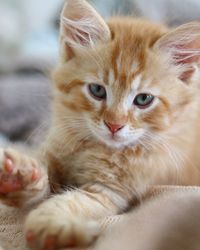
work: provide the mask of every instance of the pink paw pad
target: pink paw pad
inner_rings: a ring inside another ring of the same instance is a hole
[[[7,173],[13,174],[12,173],[14,168],[14,164],[12,160],[8,158],[5,159],[4,167]]]
[[[55,236],[47,236],[47,237],[44,244],[44,249],[47,250],[55,250],[57,243],[57,237]]]
[[[40,176],[39,173],[38,169],[34,168],[33,167],[32,175],[31,179],[33,182],[39,179]]]
[[[71,238],[68,242],[66,246],[68,248],[73,248],[77,246],[78,244],[77,245],[77,240],[75,238],[71,237]]]
[[[11,192],[18,191],[22,189],[22,185],[19,180],[16,179],[18,178],[9,178],[8,176],[2,175],[1,174],[0,181],[1,181],[0,186],[0,192],[4,194],[10,193]]]
[[[35,238],[35,236],[33,232],[32,231],[28,231],[30,232],[27,232],[26,236],[26,240],[29,244],[30,243],[34,242]]]
[[[29,184],[36,181],[40,178],[40,173],[38,169],[36,164],[33,160],[27,161],[26,157],[24,161],[23,159],[23,155],[20,160],[16,161],[13,155],[9,152],[5,152],[4,155],[3,169],[0,172],[0,193],[4,195],[14,192],[17,192],[22,190]]]
[[[20,181],[17,177],[18,176],[12,176],[12,175],[14,168],[14,162],[6,155],[5,154],[4,167],[4,172],[1,172],[0,175],[0,193],[5,194],[12,193],[10,192],[18,191],[22,189],[22,185]]]

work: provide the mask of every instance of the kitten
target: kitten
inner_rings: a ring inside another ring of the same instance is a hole
[[[199,87],[200,23],[196,22],[183,25],[171,31],[161,25],[129,17],[112,18],[107,24],[92,7],[85,0],[68,0],[61,15],[61,24],[60,35],[61,53],[60,62],[54,73],[54,97],[52,109],[53,115],[51,127],[46,140],[42,146],[40,160],[36,160],[11,149],[1,149],[1,183],[0,190],[2,199],[8,203],[17,202],[22,205],[28,202],[32,202],[32,198],[39,200],[49,195],[48,175],[51,188],[56,193],[64,189],[61,194],[57,194],[45,201],[30,213],[25,223],[25,231],[28,244],[37,249],[53,249],[67,247],[84,246],[90,244],[99,235],[99,222],[104,217],[124,212],[132,203],[134,199],[142,195],[149,185],[164,184],[196,185],[200,184],[200,156],[198,146],[200,136],[199,119],[200,108]]]

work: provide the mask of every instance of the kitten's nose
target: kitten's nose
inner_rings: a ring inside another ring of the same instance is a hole
[[[108,128],[113,134],[115,133],[124,127],[124,125],[116,124],[114,124],[104,121],[105,124]]]

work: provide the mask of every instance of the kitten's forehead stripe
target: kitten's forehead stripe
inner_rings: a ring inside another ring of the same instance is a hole
[[[109,69],[106,68],[104,71],[104,73],[103,80],[106,85],[110,84],[109,83]]]
[[[123,52],[121,50],[117,56],[116,61],[116,63],[118,72],[120,72],[122,61],[122,56]]]
[[[139,89],[139,87],[141,83],[142,75],[140,74],[138,74],[134,79],[131,84],[131,89],[135,91],[136,93]]]
[[[143,70],[144,66],[143,56],[142,55],[140,59],[140,63],[134,62],[133,60],[139,56],[132,53],[132,56],[128,50],[123,51],[119,51],[117,48],[119,47],[116,44],[116,49],[113,50],[112,63],[113,70],[114,74],[114,78],[118,83],[123,85],[124,87],[126,86],[130,88],[132,80]],[[118,52],[119,54],[115,53]]]
[[[111,66],[114,72],[114,77],[117,82],[127,88],[131,88],[132,81],[143,71],[145,70],[146,64],[146,60],[148,48],[153,46],[154,42],[161,36],[163,35],[163,31],[156,26],[150,25],[144,25],[139,19],[135,23],[134,27],[129,19],[124,19],[123,23],[116,18],[110,20],[108,24],[113,35],[112,45],[112,49]]]
[[[114,77],[114,73],[112,69],[109,70],[108,79],[109,85],[113,85],[114,81],[115,81]]]
[[[118,44],[117,43],[115,47],[114,45],[114,47],[111,59],[111,66],[113,70],[114,74],[115,81],[118,77],[118,73],[117,64],[117,60],[116,60],[119,54],[120,49],[119,48]]]

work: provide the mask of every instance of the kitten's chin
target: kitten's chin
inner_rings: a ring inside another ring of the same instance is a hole
[[[118,142],[110,140],[111,141],[108,140],[104,140],[106,141],[101,141],[107,146],[111,148],[122,149],[126,147],[130,147],[129,146],[131,147],[134,145],[131,146],[131,145]]]
[[[132,142],[134,141],[128,142],[124,137],[123,139],[121,138],[113,137],[115,138],[111,137],[105,137],[107,138],[103,137],[97,136],[97,139],[102,143],[111,148],[122,149],[126,147],[133,147],[137,145],[137,141]]]

